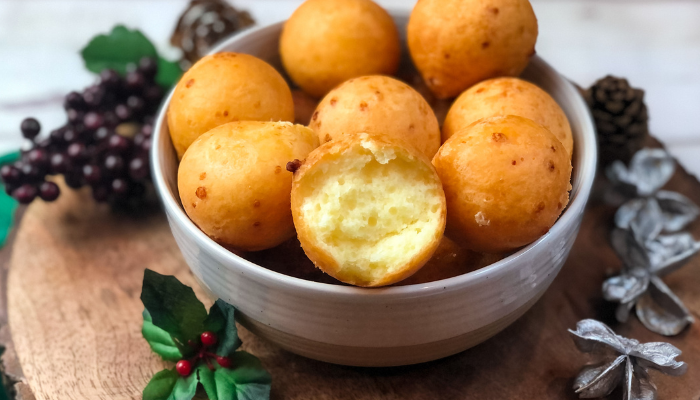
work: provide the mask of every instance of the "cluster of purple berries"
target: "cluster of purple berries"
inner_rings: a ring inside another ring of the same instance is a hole
[[[21,124],[21,132],[31,143],[31,148],[22,151],[20,160],[11,165],[5,165],[0,170],[0,176],[5,184],[7,193],[24,205],[39,197],[45,201],[53,201],[59,196],[60,190],[56,184],[46,180],[46,176],[62,174],[67,186],[76,189],[86,185],[91,186],[94,199],[99,202],[139,200],[143,197],[150,175],[148,158],[153,130],[153,117],[163,98],[164,91],[155,81],[157,62],[154,58],[144,58],[136,65],[129,65],[125,77],[110,68],[101,72],[98,83],[85,89],[82,93],[72,92],[65,97],[64,106],[67,116],[67,124],[50,132],[49,137],[39,140],[40,124],[35,118],[27,118]]]

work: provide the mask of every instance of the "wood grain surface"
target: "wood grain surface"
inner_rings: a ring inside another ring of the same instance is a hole
[[[159,211],[134,216],[113,212],[88,200],[86,193],[64,193],[56,204],[36,202],[26,210],[13,243],[8,286],[9,321],[16,350],[26,381],[38,399],[137,399],[151,375],[168,365],[150,351],[140,334],[142,305],[139,298],[144,267],[176,276],[186,284],[196,286],[171,235],[164,215]],[[482,345],[446,359],[409,367],[373,369],[338,366],[306,359],[284,351],[241,329],[244,349],[258,356],[273,376],[272,399],[500,399],[576,399],[572,387],[574,376],[588,359],[576,350],[566,330],[584,318],[597,318],[609,324],[618,333],[644,342],[667,340],[684,351],[681,359],[691,364],[687,375],[677,378],[651,372],[662,399],[700,399],[700,322],[669,340],[646,330],[634,317],[625,325],[614,322],[614,306],[601,299],[600,283],[621,266],[607,240],[614,208],[599,201],[606,184],[598,182],[577,240],[566,265],[542,299],[524,317]],[[695,257],[689,265],[667,277],[666,281],[700,320],[700,257]],[[700,183],[680,170],[666,188],[682,192],[700,205]],[[696,238],[700,238],[700,220],[690,227]],[[611,400],[622,398],[619,389],[610,396]],[[203,300],[202,290],[194,288]]]

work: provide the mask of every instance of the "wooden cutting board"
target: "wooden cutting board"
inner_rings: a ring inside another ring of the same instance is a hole
[[[4,357],[6,369],[22,382],[17,386],[25,400],[34,396],[38,399],[137,399],[152,374],[168,365],[149,350],[140,333],[142,305],[139,298],[144,267],[175,276],[195,289],[206,302],[181,256],[160,210],[135,216],[111,212],[106,206],[95,206],[86,193],[67,192],[53,205],[37,201],[26,209],[12,241],[1,253],[0,261],[9,259],[3,267],[9,271],[6,293],[13,347],[4,324],[0,328],[0,338],[10,346]],[[587,358],[576,350],[566,330],[583,318],[595,318],[607,323],[620,334],[644,341],[669,341],[683,351],[682,359],[691,365],[687,375],[677,378],[651,372],[662,399],[700,399],[700,322],[669,340],[647,330],[634,318],[624,326],[614,321],[614,306],[602,300],[600,287],[603,280],[621,266],[607,240],[615,208],[605,205],[594,194],[584,218],[581,231],[565,266],[545,295],[525,316],[486,343],[446,359],[409,367],[372,369],[338,366],[310,360],[282,350],[241,329],[244,349],[258,356],[273,376],[272,399],[314,399],[329,400],[352,399],[575,399],[572,380]],[[665,279],[700,321],[700,255],[688,265]],[[666,188],[683,193],[700,205],[700,182],[683,171],[678,171]],[[700,220],[690,227],[696,238],[700,238]],[[610,398],[621,399],[619,389]],[[7,316],[1,311],[0,324]]]

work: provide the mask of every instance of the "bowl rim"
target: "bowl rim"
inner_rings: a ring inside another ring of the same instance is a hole
[[[582,136],[586,139],[575,145],[582,147],[579,171],[580,179],[578,187],[574,186],[570,193],[570,201],[562,214],[546,234],[512,254],[490,265],[461,275],[427,283],[371,288],[348,286],[317,282],[294,277],[268,269],[245,259],[228,250],[211,239],[191,221],[175,198],[171,196],[161,167],[162,156],[159,150],[160,137],[164,127],[167,123],[167,109],[175,89],[171,89],[156,115],[151,153],[151,166],[153,182],[162,204],[172,223],[180,224],[191,238],[205,251],[214,255],[216,260],[227,269],[240,268],[240,273],[255,275],[271,284],[288,289],[295,288],[312,295],[332,295],[344,297],[371,296],[372,299],[390,299],[431,295],[442,293],[446,290],[464,287],[498,273],[504,273],[509,266],[516,265],[519,258],[559,236],[568,225],[574,224],[578,214],[575,210],[583,211],[592,190],[597,168],[597,142],[594,126],[590,112],[578,90],[539,56],[535,55],[530,60],[539,63],[541,68],[545,69],[563,90],[565,96],[571,98],[577,108],[585,110],[582,120]],[[272,24],[249,28],[226,39],[212,49],[209,54],[221,52],[235,41],[270,31],[278,30],[286,21],[281,21]],[[405,13],[388,10],[394,18],[405,17]]]

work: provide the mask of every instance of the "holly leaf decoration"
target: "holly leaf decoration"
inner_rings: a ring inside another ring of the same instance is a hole
[[[147,341],[152,350],[159,355],[165,360],[170,361],[177,361],[183,358],[183,355],[177,345],[173,340],[169,333],[153,324],[150,314],[147,310],[143,310],[143,318],[142,335]]]
[[[173,276],[164,276],[146,268],[144,276],[141,299],[147,311],[151,316],[153,325],[163,330],[169,334],[183,354],[187,355],[192,348],[186,344],[191,340],[196,341],[204,330],[204,320],[208,317],[205,307],[197,298],[193,290],[180,282]]]
[[[158,70],[157,74],[155,78],[156,83],[164,87],[170,87],[175,85],[183,74],[183,70],[181,68],[179,63],[175,61],[169,61],[161,57],[158,57]]]
[[[185,373],[180,364],[177,368],[164,370],[155,374],[143,391],[143,400],[191,400],[196,394],[198,385],[202,386],[210,400],[269,400],[271,385],[271,377],[256,357],[246,352],[236,351],[242,344],[237,332],[235,320],[236,311],[234,307],[220,299],[216,301],[207,314],[203,304],[197,299],[192,289],[179,282],[175,277],[162,275],[145,269],[141,299],[144,305],[142,333],[152,350],[168,361],[184,360],[191,365],[192,371],[187,377],[180,376],[178,370]],[[206,331],[216,334],[217,342],[209,348],[199,341],[200,334]]]
[[[201,384],[205,391],[209,400],[218,400],[218,395],[216,390],[215,373],[206,366],[200,366],[197,371],[200,384]]]
[[[242,344],[237,332],[237,328],[235,322],[235,308],[219,298],[211,308],[208,316],[204,323],[204,330],[217,333],[219,342],[215,353],[220,356],[227,357],[236,351]]]
[[[81,55],[88,70],[94,73],[98,74],[105,69],[112,69],[123,75],[127,73],[129,64],[136,64],[144,57],[150,57],[158,60],[158,72],[155,79],[158,84],[164,87],[173,86],[178,80],[183,72],[178,63],[173,61],[169,61],[159,56],[155,46],[143,33],[136,29],[131,30],[122,25],[116,25],[109,34],[96,35],[81,51]]]
[[[167,400],[173,391],[173,389],[180,377],[174,369],[165,369],[155,374],[151,379],[143,391],[143,400]]]
[[[244,351],[240,351],[231,356],[234,369],[217,368],[214,374],[216,384],[217,400],[250,400],[269,399],[271,384],[271,377],[267,371],[263,368],[259,360],[254,356]]]
[[[86,47],[81,50],[81,54],[87,69],[95,73],[99,73],[105,69],[113,69],[121,74],[126,74],[129,63],[137,63],[143,57],[151,57],[156,58],[158,55],[155,46],[151,43],[149,39],[138,30],[130,30],[122,25],[116,25],[108,35],[102,34],[98,35],[91,40]]]

